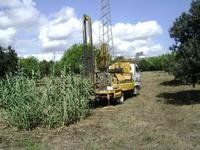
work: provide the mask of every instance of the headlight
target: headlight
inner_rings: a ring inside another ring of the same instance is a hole
[[[113,87],[111,86],[107,86],[107,90],[110,90],[108,91],[113,90]]]

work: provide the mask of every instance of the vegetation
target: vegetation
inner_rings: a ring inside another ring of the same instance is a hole
[[[30,77],[34,74],[32,73],[37,73],[39,70],[39,60],[38,60],[34,57],[31,57],[27,58],[20,58],[19,63],[20,70],[21,68],[23,72],[26,76]]]
[[[25,149],[30,145],[35,145],[42,149],[44,144],[44,149],[122,149],[141,149],[141,147],[144,149],[171,149],[175,150],[184,149],[199,149],[199,135],[200,131],[199,124],[197,119],[200,115],[200,89],[200,85],[197,85],[197,89],[191,89],[191,87],[184,85],[178,85],[170,83],[171,79],[172,81],[174,77],[163,72],[144,72],[142,75],[143,88],[141,90],[141,94],[136,97],[128,98],[123,105],[111,106],[104,108],[92,109],[93,115],[85,120],[75,125],[68,127],[59,128],[55,130],[42,129],[40,128],[33,131],[27,132],[26,131],[14,132],[9,128],[5,128],[4,126],[0,126],[0,137],[2,137],[0,145],[1,149]],[[19,145],[20,141],[22,141],[19,148],[15,145]],[[32,139],[30,140],[22,140],[24,139]],[[187,138],[192,136],[192,138]]]
[[[67,70],[65,71],[69,71],[69,70],[75,73],[80,73],[81,58],[83,53],[83,48],[82,44],[78,45],[76,44],[74,45],[65,52],[61,60],[61,65],[65,67],[66,67]]]
[[[193,0],[189,12],[183,12],[181,16],[177,18],[170,30],[170,36],[175,40],[175,44],[171,47],[171,49],[175,54],[175,61],[173,61],[171,73],[177,78],[192,84],[194,87],[200,78],[200,48],[199,50],[200,44],[200,0]]]
[[[52,77],[45,81],[45,85],[42,87],[38,87],[34,78],[28,78],[22,74],[12,77],[7,75],[6,79],[0,81],[0,93],[1,107],[5,108],[6,114],[6,119],[9,125],[16,127],[20,129],[30,129],[34,128],[38,126],[46,126],[53,127],[64,124],[69,124],[79,120],[81,118],[86,116],[89,112],[89,104],[88,104],[92,89],[89,83],[86,79],[78,78],[71,74],[66,74],[65,75],[63,71],[60,78]]]
[[[14,49],[13,49],[9,46],[8,48],[4,48],[0,46],[0,77],[4,77],[7,73],[15,73],[17,70],[17,65],[18,61],[17,54],[16,54]]]
[[[170,57],[170,54],[167,55],[165,55],[154,57],[148,57],[140,60],[139,63],[139,68],[143,71],[156,71],[165,70],[167,67],[167,63],[166,65],[168,57]]]
[[[52,60],[48,62],[49,61],[44,60],[40,62],[39,63],[39,69],[41,77],[46,77],[51,75],[53,71],[54,62]]]

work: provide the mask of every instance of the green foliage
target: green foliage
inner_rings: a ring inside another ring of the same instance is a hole
[[[37,78],[42,78],[46,76],[48,77],[52,75],[59,76],[61,75],[61,70],[65,70],[67,74],[68,73],[71,72],[80,74],[80,69],[83,52],[83,45],[81,44],[74,44],[76,45],[72,45],[68,50],[66,50],[61,60],[56,62],[43,60],[44,61],[39,62],[39,61],[37,58],[33,57],[23,58],[19,58],[19,67],[27,77],[31,77],[34,76]],[[0,60],[1,65],[2,64],[0,69],[3,70],[5,70],[5,67],[7,67],[7,71],[2,71],[2,72],[6,72],[10,73],[10,69],[12,74],[17,68],[17,59],[15,65],[16,69],[14,69],[10,67],[9,66],[11,59],[12,61],[16,60],[12,58],[13,56],[10,59],[7,55],[3,56],[2,54],[1,47],[0,48],[0,57],[4,57]],[[95,48],[94,47],[96,55],[96,60],[98,60],[99,52],[100,51]],[[3,60],[10,60],[8,61],[1,61]],[[13,53],[13,51],[10,51],[10,53]],[[5,76],[6,73],[4,73]],[[4,58],[5,57],[5,59],[2,59]]]
[[[2,94],[2,103],[7,113],[7,119],[10,125],[20,128],[23,128],[28,129],[36,126],[41,122],[42,110],[42,103],[39,98],[41,92],[38,91],[35,81],[33,79],[29,79],[23,75],[19,75],[14,77],[7,76],[7,77],[4,81],[0,81],[2,85],[3,89]]]
[[[39,70],[39,61],[34,57],[31,57],[27,58],[20,58],[19,65],[23,72],[26,76],[30,77],[34,74],[32,73],[37,73]]]
[[[44,60],[40,62],[39,63],[39,68],[41,77],[47,77],[51,75],[53,71],[54,62],[52,60],[48,62],[49,61]]]
[[[88,81],[79,77],[75,77],[74,75],[67,75],[63,72],[60,78],[52,77],[44,81],[44,86],[38,87],[35,79],[29,78],[21,74],[14,77],[7,76],[5,80],[0,80],[0,91],[1,105],[5,110],[7,115],[6,119],[9,125],[14,126],[20,129],[30,129],[34,128],[38,126],[45,126],[54,127],[58,125],[69,124],[79,120],[81,118],[86,116],[89,112],[89,98],[92,92],[92,89]]]
[[[65,124],[67,125],[76,121],[83,117],[87,117],[86,116],[89,112],[89,98],[92,91],[89,83],[87,80],[75,77],[71,75],[64,75],[62,74],[60,79],[52,78],[50,79],[46,85],[43,96],[41,100],[45,102],[44,105],[45,110],[44,111],[45,118],[43,122],[51,127],[53,127],[58,124],[61,125],[61,124]]]
[[[161,55],[163,56],[150,57],[142,59],[139,61],[139,68],[143,71],[157,71],[164,70],[166,66],[166,62],[168,57],[168,55]]]
[[[49,61],[49,62],[45,60],[44,60],[40,62],[39,63],[39,68],[41,76],[42,77],[47,77],[51,75],[53,71],[54,62],[53,61]]]
[[[62,61],[56,61],[58,62],[54,62],[53,66],[53,70],[52,74],[55,76],[60,77],[61,75],[61,71],[63,67],[64,68],[63,66],[62,68],[61,62]]]
[[[67,50],[64,54],[61,60],[61,65],[64,69],[65,67],[67,72],[68,71],[69,73],[69,70],[75,73],[80,73],[81,57],[82,59],[83,49],[83,45],[81,44],[78,45],[76,44],[74,45]]]
[[[18,61],[17,54],[16,54],[14,49],[13,49],[9,46],[8,48],[4,48],[0,46],[0,77],[4,77],[7,73],[12,73],[12,74],[16,72],[17,70],[17,65]]]
[[[200,48],[199,50],[200,44],[200,0],[193,0],[189,12],[185,12],[178,18],[177,18],[172,27],[170,30],[170,36],[175,40],[175,44],[171,47],[171,50],[175,53],[175,57],[176,61],[175,60],[172,68],[174,69],[170,71],[175,75],[176,79],[177,78],[187,82],[193,84],[194,87],[200,78]]]
[[[59,61],[56,68],[60,67],[60,68],[64,69],[68,72],[71,71],[69,72],[78,73],[79,75],[80,71],[80,67],[82,62],[83,50],[83,45],[81,44],[74,44],[76,45],[72,45],[64,54],[60,62]],[[97,68],[100,60],[99,59],[100,52],[95,46],[94,49],[95,57],[97,65]]]

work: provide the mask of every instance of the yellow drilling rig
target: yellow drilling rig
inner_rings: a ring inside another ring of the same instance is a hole
[[[124,103],[124,95],[127,93],[138,94],[139,90],[141,86],[140,73],[139,69],[135,61],[130,59],[128,59],[121,61],[116,62],[112,64],[110,63],[111,57],[109,53],[109,45],[106,43],[102,42],[100,46],[100,53],[98,57],[99,61],[97,66],[96,58],[94,49],[93,45],[92,30],[92,22],[90,17],[84,14],[83,19],[83,43],[84,47],[83,52],[83,73],[85,76],[90,78],[94,88],[95,92],[95,99],[98,100],[107,100],[109,105],[110,104],[110,100],[115,100],[120,103]]]

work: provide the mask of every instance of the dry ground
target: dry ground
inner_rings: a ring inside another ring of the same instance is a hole
[[[137,97],[129,98],[121,105],[101,107],[92,110],[92,115],[86,119],[82,120],[78,123],[70,126],[52,130],[43,129],[39,128],[29,132],[27,131],[14,131],[14,129],[5,128],[4,124],[0,122],[0,149],[27,149],[25,148],[34,149],[56,149],[60,150],[65,149],[131,149],[172,149],[176,150],[193,149],[200,149],[200,86],[197,86],[194,90],[191,86],[179,85],[173,82],[170,82],[173,78],[165,73],[161,72],[147,72],[142,74],[143,87],[140,93]]]

